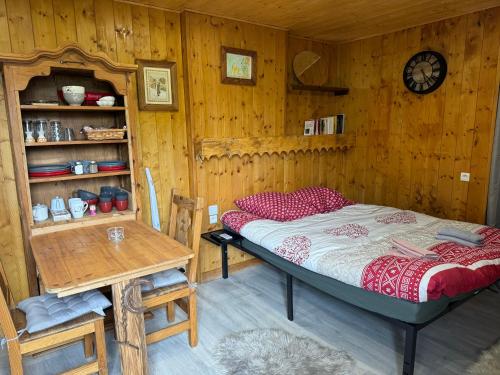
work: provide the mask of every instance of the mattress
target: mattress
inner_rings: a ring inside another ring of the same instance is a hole
[[[368,311],[390,318],[413,324],[420,324],[425,323],[435,318],[447,310],[450,303],[466,299],[474,294],[473,292],[461,294],[452,298],[444,296],[439,299],[422,303],[413,303],[409,301],[395,298],[381,294],[365,290],[355,286],[349,285],[327,276],[322,275],[304,268],[293,263],[244,238],[241,242],[241,248],[253,255],[300,280],[332,296],[343,301]],[[230,227],[225,226],[226,230],[233,231]]]
[[[266,251],[261,257],[275,256],[320,276],[331,279],[351,287],[349,293],[366,292],[374,292],[395,301],[400,300],[416,303],[435,302],[446,306],[449,300],[472,293],[489,285],[500,279],[500,230],[476,224],[440,219],[411,211],[382,206],[355,204],[330,213],[318,214],[287,222],[270,221],[242,211],[232,211],[224,214],[221,220],[225,225]],[[436,239],[436,235],[443,227],[451,227],[481,234],[484,238],[483,245],[475,247],[464,246],[453,242]],[[407,256],[394,250],[392,239],[403,240],[439,255],[439,259],[432,260]]]

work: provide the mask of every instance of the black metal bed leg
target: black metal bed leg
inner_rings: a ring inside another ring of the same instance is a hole
[[[414,371],[416,348],[418,329],[415,325],[407,324],[405,330],[406,330],[405,337],[404,361],[403,364],[403,375],[413,375]]]
[[[287,316],[288,320],[293,321],[293,278],[290,274],[286,274],[286,283],[287,303]]]
[[[222,242],[220,246],[221,246],[221,255],[222,271],[222,275],[223,279],[227,279],[228,277],[228,259],[227,248],[227,244],[226,242]]]

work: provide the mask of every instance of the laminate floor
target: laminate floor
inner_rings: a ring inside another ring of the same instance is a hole
[[[258,328],[280,328],[299,335],[308,336],[333,347],[348,352],[357,362],[362,373],[375,374],[400,374],[404,334],[402,330],[379,318],[330,297],[300,282],[295,282],[295,321],[290,323],[286,318],[284,280],[285,276],[268,265],[257,265],[233,274],[226,280],[217,280],[199,285],[199,345],[193,349],[189,347],[185,333],[149,346],[148,351],[151,374],[217,375],[211,352],[218,340],[228,333]],[[482,350],[489,348],[500,338],[500,295],[487,291],[422,330],[419,335],[415,375],[430,375],[463,374],[465,369],[477,360]],[[63,371],[84,361],[81,344],[75,344],[62,349],[24,360],[25,373],[39,375],[52,374]],[[108,360],[110,374],[120,374],[120,366],[117,349],[112,334],[107,332]],[[166,322],[164,313],[159,311],[152,320],[145,322],[148,330]],[[0,354],[0,374],[9,374],[6,348]],[[178,317],[182,318],[183,312],[178,310]]]

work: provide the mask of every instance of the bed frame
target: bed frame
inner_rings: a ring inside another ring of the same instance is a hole
[[[226,229],[202,234],[202,238],[220,247],[221,249],[222,271],[222,278],[228,279],[228,244],[259,259],[285,273],[286,277],[286,294],[287,316],[288,320],[293,321],[293,279],[295,278],[326,293],[331,296],[349,304],[351,304],[338,297],[330,292],[321,288],[316,285],[312,285],[299,276],[299,272],[294,272],[294,268],[298,270],[303,268],[289,262],[292,266],[286,271],[268,259],[265,259],[253,250],[244,245],[242,236],[232,231],[228,228],[224,228]],[[415,362],[417,337],[420,330],[451,311],[481,292],[491,287],[487,287],[470,294],[459,300],[451,302],[440,313],[421,323],[411,323],[390,317],[356,306],[357,307],[401,327],[405,330],[405,338],[404,357],[402,375],[413,375]],[[224,240],[213,236],[222,233],[229,233],[233,238],[229,240]]]

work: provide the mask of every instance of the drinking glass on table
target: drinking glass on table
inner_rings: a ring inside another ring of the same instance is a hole
[[[122,227],[112,227],[107,229],[108,239],[108,240],[112,242],[117,243],[121,242],[125,237],[124,232],[124,228]]]

